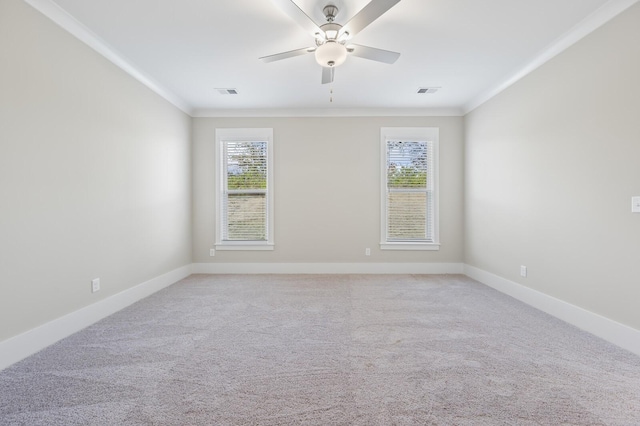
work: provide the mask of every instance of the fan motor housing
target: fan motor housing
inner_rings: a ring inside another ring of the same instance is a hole
[[[335,23],[328,23],[321,26],[320,27],[326,37],[327,40],[336,40],[343,26]]]

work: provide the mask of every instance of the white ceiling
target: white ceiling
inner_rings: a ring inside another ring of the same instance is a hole
[[[445,114],[466,112],[631,5],[638,0],[403,0],[353,38],[354,43],[400,52],[400,58],[393,66],[352,56],[336,69],[332,104],[328,85],[320,85],[321,69],[311,54],[265,64],[259,57],[314,45],[313,39],[271,0],[25,0],[187,112],[195,116],[257,113],[261,110],[297,112],[334,110],[369,111],[428,111]],[[369,0],[294,0],[317,23],[324,23],[322,8],[330,2],[340,9],[336,22],[343,24],[367,4]],[[416,95],[417,88],[427,86],[442,87],[436,94]],[[240,95],[221,95],[215,88],[236,88]]]

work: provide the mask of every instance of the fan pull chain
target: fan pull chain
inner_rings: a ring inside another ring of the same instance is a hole
[[[333,101],[333,89],[334,88],[330,87],[330,103],[334,102]]]

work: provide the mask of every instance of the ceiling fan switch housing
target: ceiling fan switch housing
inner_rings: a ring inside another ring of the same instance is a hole
[[[328,22],[333,22],[338,12],[338,8],[336,6],[332,5],[328,5],[323,8],[323,12]]]

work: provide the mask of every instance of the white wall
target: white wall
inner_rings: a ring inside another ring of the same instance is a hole
[[[20,0],[1,0],[0,5],[0,341],[4,340],[191,262],[190,118]],[[102,291],[90,293],[90,280],[101,277]]]
[[[326,117],[322,118],[199,118],[193,120],[194,233],[193,257],[195,263],[264,263],[343,263],[347,262],[394,263],[461,263],[463,251],[462,212],[463,190],[462,117]],[[275,214],[275,250],[271,252],[217,252],[215,257],[208,257],[215,240],[214,211],[214,144],[216,127],[270,127],[274,128]],[[380,127],[412,127],[431,126],[440,127],[440,211],[441,251],[432,252],[380,251]],[[371,256],[365,256],[365,248],[371,248]]]
[[[639,3],[465,117],[465,228],[465,259],[466,263],[640,330],[640,214],[630,213],[631,196],[640,194],[640,19]],[[519,276],[520,264],[528,267],[529,276],[524,279]]]

